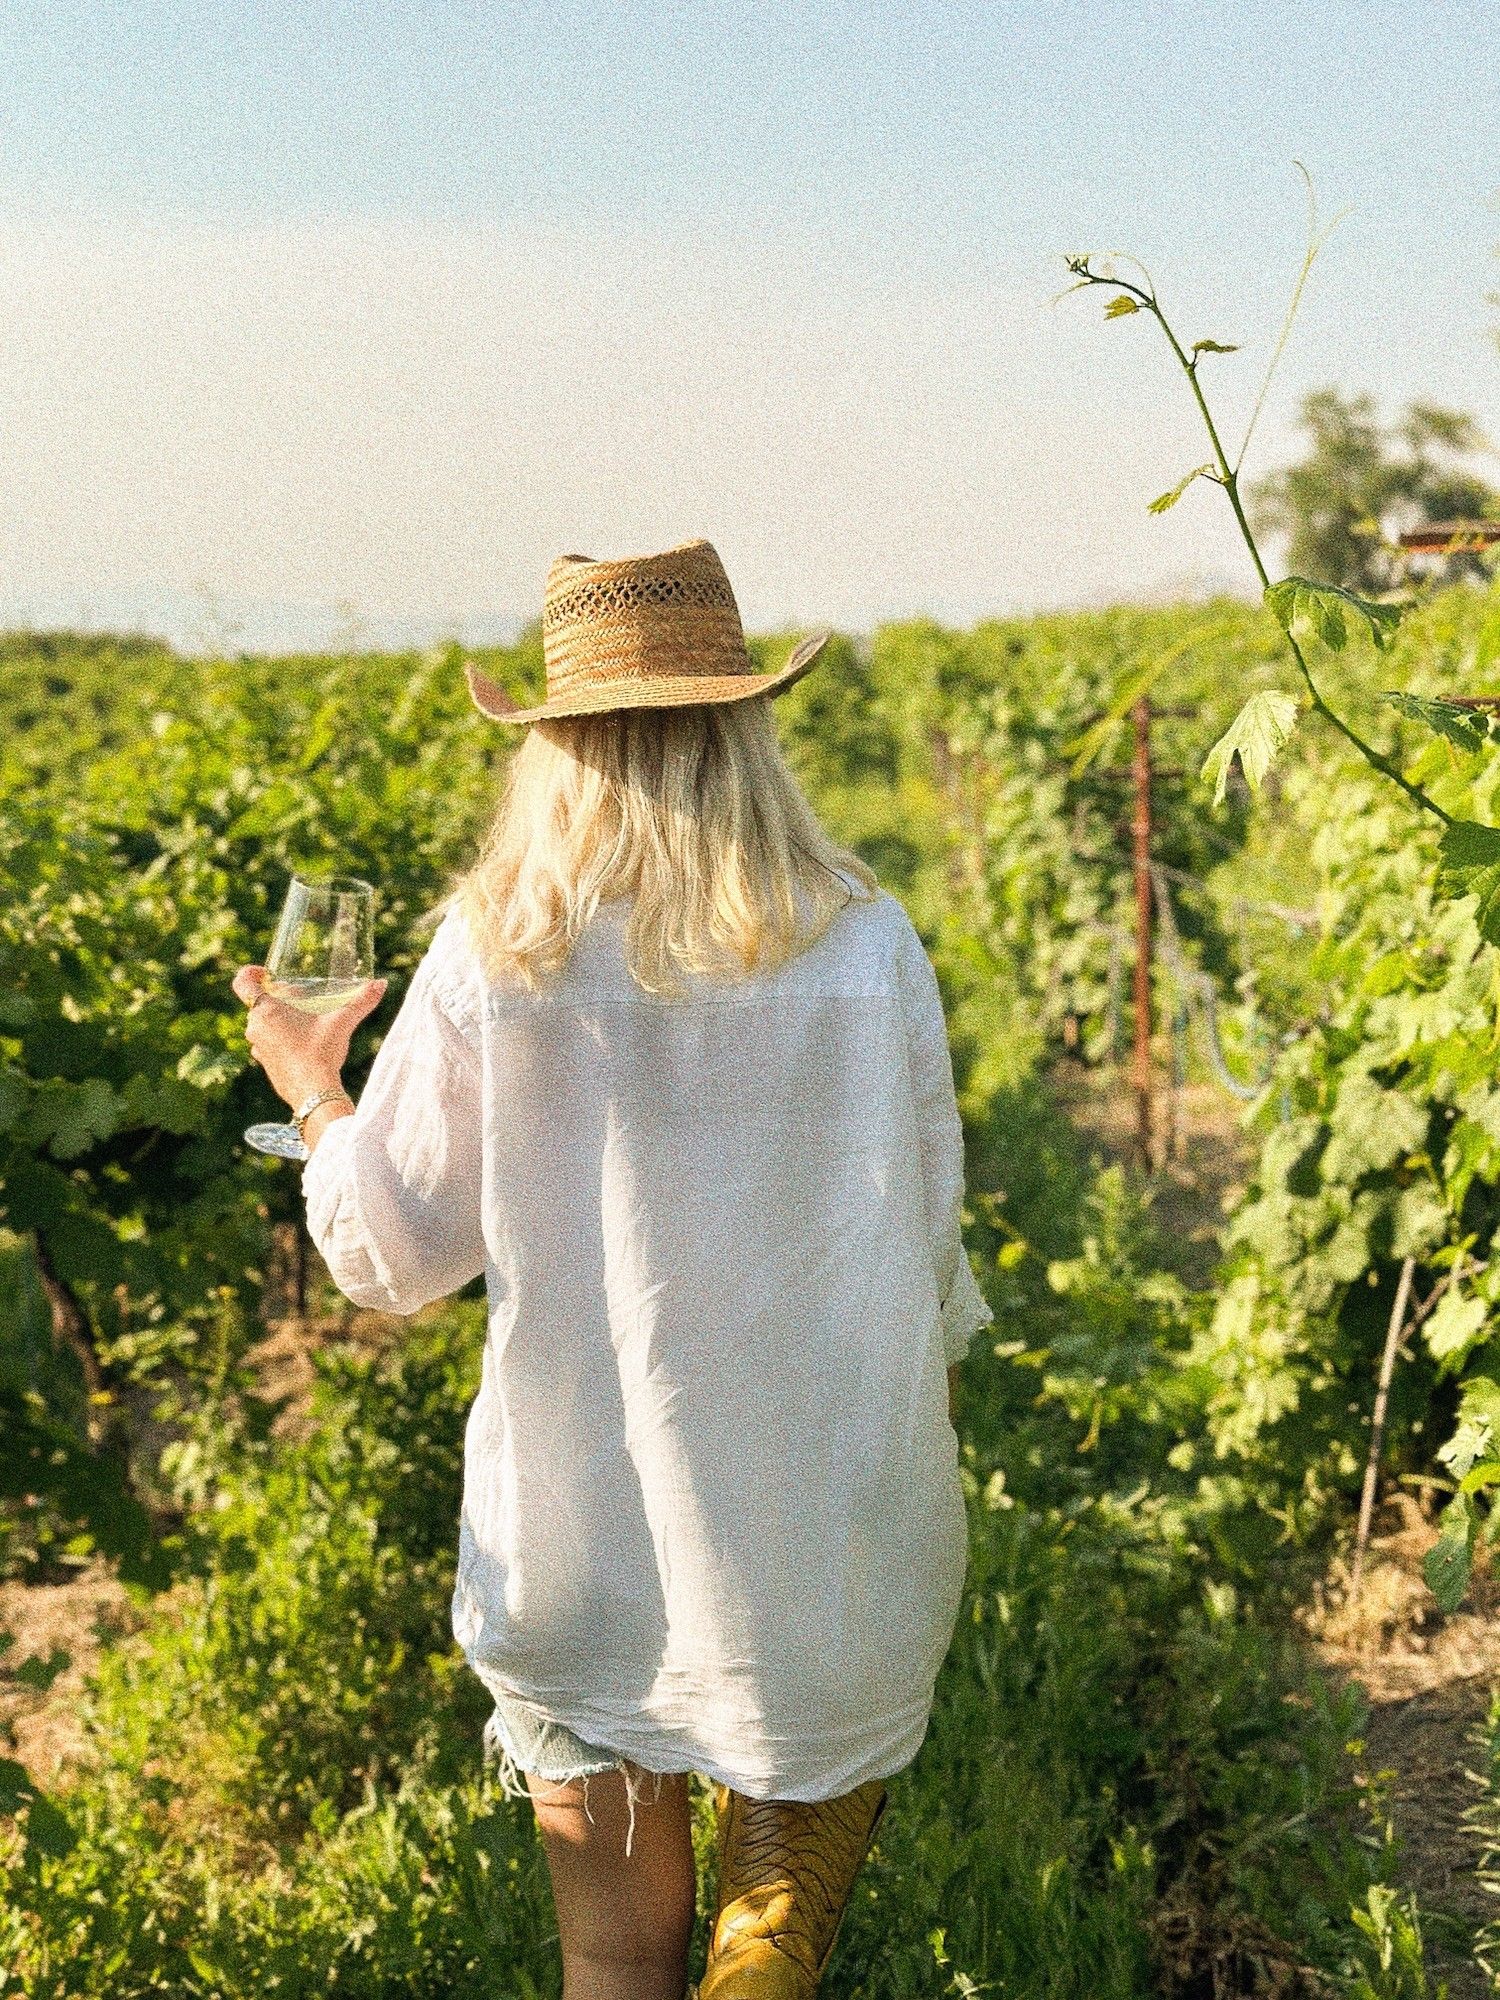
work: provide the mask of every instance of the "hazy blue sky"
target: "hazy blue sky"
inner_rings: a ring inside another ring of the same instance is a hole
[[[1160,520],[1144,502],[1202,456],[1182,382],[1141,320],[1104,325],[1095,294],[1054,305],[1068,249],[1127,249],[1145,259],[1186,334],[1243,342],[1212,376],[1238,436],[1301,252],[1306,162],[1325,213],[1352,208],[1323,251],[1248,469],[1288,453],[1297,396],[1319,382],[1374,391],[1389,415],[1414,396],[1471,409],[1500,442],[1500,259],[1500,65],[1490,13],[1470,4],[927,5],[265,5],[55,4],[0,15],[0,279],[4,279],[0,618],[188,618],[195,591],[211,592],[252,639],[288,637],[320,607],[469,628],[533,611],[552,554],[629,552],[706,532],[724,554],[749,623],[871,620],[924,609],[949,617],[1202,587],[1243,574],[1218,493],[1203,487]]]

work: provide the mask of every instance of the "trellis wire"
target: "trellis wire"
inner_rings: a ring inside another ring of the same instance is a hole
[[[1160,864],[1152,863],[1150,870],[1161,935],[1163,960],[1184,998],[1184,1008],[1196,1003],[1206,1055],[1218,1081],[1236,1097],[1247,1102],[1259,1097],[1274,1070],[1275,1054],[1269,1055],[1257,1080],[1248,1083],[1235,1075],[1229,1066],[1220,1035],[1218,988],[1209,975],[1191,966],[1183,952],[1165,874]],[[1258,1027],[1258,1015],[1252,1017]]]
[[[1153,889],[1161,922],[1164,963],[1184,997],[1184,1005],[1174,1013],[1172,1024],[1174,1080],[1180,1086],[1185,1074],[1186,1041],[1190,1026],[1189,1003],[1196,1003],[1207,1057],[1218,1080],[1236,1096],[1247,1102],[1259,1097],[1274,1068],[1274,1054],[1268,1058],[1259,1080],[1249,1084],[1234,1076],[1223,1048],[1219,1022],[1219,994],[1210,976],[1191,966],[1183,951],[1163,878],[1176,873],[1152,864]],[[1121,926],[1092,923],[1087,928],[1104,934],[1108,942],[1106,982],[1106,1021],[1111,1061],[1119,1061],[1123,1044],[1123,978],[1126,935]],[[1241,902],[1238,907],[1241,915],[1261,908],[1296,926],[1295,919],[1301,915],[1272,906]]]

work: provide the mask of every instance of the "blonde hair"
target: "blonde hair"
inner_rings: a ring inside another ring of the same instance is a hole
[[[602,901],[634,895],[626,936],[627,963],[636,983],[653,994],[678,994],[685,974],[732,977],[774,968],[815,942],[842,907],[879,895],[879,880],[861,858],[831,840],[784,759],[767,699],[621,710],[534,722],[509,762],[498,805],[476,861],[441,906],[461,908],[476,950],[492,976],[536,986],[565,967],[572,947]]]

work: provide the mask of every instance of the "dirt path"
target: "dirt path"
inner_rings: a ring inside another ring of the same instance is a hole
[[[1384,1502],[1367,1560],[1360,1602],[1349,1605],[1347,1569],[1337,1563],[1314,1593],[1301,1621],[1317,1661],[1334,1680],[1357,1680],[1371,1707],[1362,1762],[1367,1781],[1383,1789],[1402,1852],[1400,1880],[1420,1898],[1433,1979],[1446,1981],[1450,2000],[1488,2000],[1499,1991],[1472,1954],[1475,1929],[1500,1916],[1500,1900],[1476,1879],[1481,1846],[1467,1815],[1478,1795],[1479,1739],[1500,1673],[1500,1582],[1481,1572],[1466,1608],[1447,1619],[1438,1612],[1420,1571],[1435,1530],[1414,1499],[1399,1492]],[[108,1562],[98,1558],[67,1582],[51,1585],[0,1584],[0,1757],[17,1760],[37,1785],[49,1790],[84,1751],[78,1701],[101,1647],[141,1618]],[[1181,1152],[1163,1164],[1154,1181],[1153,1213],[1189,1282],[1208,1283],[1225,1208],[1248,1174],[1252,1154],[1233,1102],[1212,1086],[1196,1086],[1181,1094]],[[305,1427],[313,1348],[331,1335],[382,1343],[400,1323],[363,1313],[326,1322],[277,1320],[252,1355],[263,1395],[278,1407],[275,1434],[294,1437]],[[1129,1158],[1132,1139],[1127,1094],[1068,1064],[1053,1075],[1060,1099],[1106,1157]]]
[[[119,1579],[113,1559],[97,1555],[63,1582],[0,1581],[0,1766],[19,1765],[30,1783],[45,1792],[60,1786],[88,1754],[80,1715],[88,1677],[104,1648],[117,1636],[139,1628],[148,1615]],[[274,1320],[246,1358],[256,1376],[258,1393],[276,1410],[271,1433],[281,1439],[303,1435],[308,1427],[308,1402],[314,1378],[312,1353],[329,1338],[349,1339],[365,1346],[380,1346],[398,1338],[406,1323],[378,1313],[344,1313]],[[0,1814],[12,1808],[20,1776],[0,1770]]]
[[[1434,1524],[1411,1495],[1398,1491],[1383,1501],[1367,1557],[1359,1602],[1348,1602],[1348,1564],[1340,1559],[1316,1589],[1301,1622],[1318,1663],[1336,1683],[1356,1681],[1370,1705],[1362,1764],[1366,1782],[1383,1792],[1401,1853],[1400,1881],[1418,1897],[1433,1980],[1447,1983],[1449,2000],[1490,2000],[1500,1989],[1472,1954],[1475,1930],[1500,1918],[1500,1898],[1475,1875],[1484,1851],[1468,1815],[1481,1793],[1481,1737],[1500,1678],[1500,1581],[1479,1569],[1465,1607],[1449,1618],[1440,1613],[1422,1576],[1421,1561],[1435,1538]],[[1222,1218],[1249,1174],[1254,1154],[1234,1101],[1213,1085],[1190,1086],[1178,1096],[1177,1148],[1157,1167],[1151,1210],[1164,1239],[1179,1246],[1175,1260],[1190,1283],[1210,1282]],[[1131,1100],[1122,1085],[1062,1064],[1053,1079],[1070,1115],[1109,1158],[1129,1160],[1133,1142]],[[1158,1129],[1172,1129],[1165,1102],[1157,1100]]]
[[[1410,1495],[1397,1492],[1386,1501],[1367,1558],[1360,1599],[1349,1604],[1347,1566],[1336,1565],[1308,1608],[1305,1624],[1319,1661],[1335,1679],[1357,1681],[1371,1705],[1363,1761],[1368,1779],[1388,1786],[1389,1811],[1402,1849],[1401,1882],[1418,1894],[1433,1974],[1448,1984],[1450,2000],[1484,2000],[1498,1989],[1472,1954],[1472,1932],[1500,1916],[1500,1906],[1476,1876],[1483,1846],[1467,1815],[1480,1795],[1481,1736],[1500,1677],[1500,1586],[1492,1573],[1479,1574],[1465,1608],[1446,1618],[1439,1612],[1421,1574],[1421,1560],[1436,1537],[1433,1525]]]
[[[67,1581],[41,1586],[15,1581],[0,1582],[0,1757],[22,1764],[29,1778],[43,1790],[51,1789],[64,1767],[77,1764],[85,1748],[78,1710],[87,1675],[108,1639],[138,1623],[139,1615],[109,1560],[98,1556]]]
[[[1206,1285],[1217,1260],[1220,1233],[1226,1212],[1247,1181],[1257,1151],[1252,1138],[1242,1129],[1240,1104],[1214,1084],[1189,1084],[1175,1095],[1159,1090],[1153,1108],[1159,1160],[1150,1184],[1150,1211],[1164,1248],[1172,1246],[1174,1264],[1188,1284]],[[1074,1124],[1092,1139],[1106,1158],[1131,1164],[1134,1157],[1134,1106],[1123,1079],[1066,1062],[1053,1066],[1049,1081]]]

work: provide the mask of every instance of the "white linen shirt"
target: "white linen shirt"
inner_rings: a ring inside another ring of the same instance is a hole
[[[328,1124],[303,1174],[309,1230],[338,1287],[357,1304],[403,1315],[485,1274],[489,1316],[480,1387],[468,1415],[453,1631],[490,1693],[657,1771],[696,1770],[758,1798],[824,1799],[905,1767],[921,1745],[966,1577],[966,1519],[943,1371],[992,1318],[959,1238],[965,1167],[946,1027],[934,971],[902,903],[884,890],[846,905],[816,943],[776,970],[653,997],[634,984],[624,960],[628,900],[602,906],[556,981],[535,993],[486,978],[456,910],[444,916],[380,1048],[354,1114]]]

